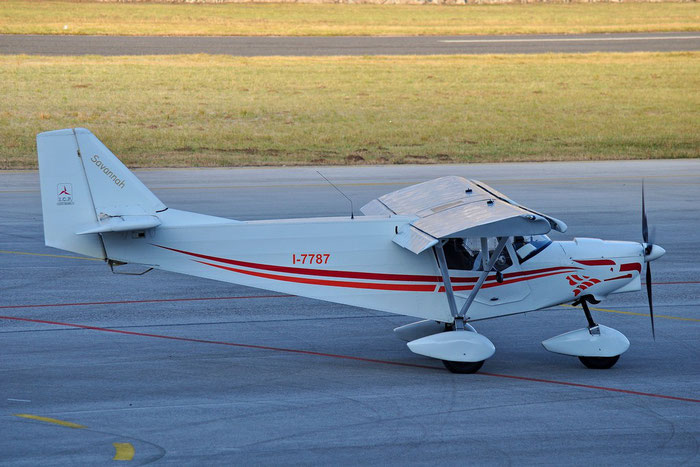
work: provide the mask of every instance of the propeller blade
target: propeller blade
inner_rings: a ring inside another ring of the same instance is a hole
[[[645,204],[644,187],[644,181],[642,178],[642,235],[645,246],[644,251],[644,255],[646,256],[650,255],[653,250],[654,245],[655,229],[653,226],[650,234],[647,219]],[[646,286],[649,304],[652,333],[653,338],[655,341],[655,328],[653,310],[652,287],[652,279],[650,265],[650,261],[646,261]]]
[[[649,243],[648,239],[649,237],[648,232],[648,228],[646,212],[645,207],[644,186],[644,182],[642,179],[642,231],[643,239],[644,243]]]
[[[648,261],[646,264],[646,286],[649,304],[650,315],[651,321],[651,325],[653,338],[655,341],[655,331],[653,310],[652,289],[652,280],[650,267],[650,263]]]

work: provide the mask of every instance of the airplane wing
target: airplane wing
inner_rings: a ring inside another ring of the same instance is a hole
[[[393,239],[395,243],[417,254],[434,245],[442,238],[491,237],[544,234],[553,229],[563,232],[568,228],[564,222],[520,205],[487,185],[477,181],[455,176],[448,176],[404,188],[385,195],[372,201],[360,209],[365,215],[406,216],[414,218],[410,223],[402,228]]]

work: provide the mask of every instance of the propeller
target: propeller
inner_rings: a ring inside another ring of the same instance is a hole
[[[652,228],[650,237],[645,205],[644,190],[644,181],[642,181],[642,234],[645,245],[644,253],[645,257],[652,253],[654,245],[653,243],[655,234],[655,229]],[[646,288],[648,297],[651,322],[652,336],[655,341],[655,330],[653,310],[652,289],[652,278],[650,265],[651,261],[646,261]]]

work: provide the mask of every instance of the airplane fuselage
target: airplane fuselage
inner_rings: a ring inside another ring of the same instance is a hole
[[[146,263],[159,269],[323,300],[445,322],[452,321],[439,266],[431,249],[416,255],[395,244],[392,239],[409,218],[372,216],[274,220],[242,222],[169,209],[160,214],[162,225],[140,232],[103,232],[102,237],[108,259],[130,263]],[[468,320],[472,321],[525,312],[573,301],[581,294],[603,297],[625,286],[630,290],[638,290],[642,259],[640,243],[615,242],[614,252],[624,251],[623,257],[603,258],[607,242],[590,239],[579,239],[573,242],[554,242],[521,265],[518,261],[503,271],[503,281],[499,282],[495,274],[489,276],[468,313]],[[481,272],[451,269],[450,274],[458,306],[465,302]]]

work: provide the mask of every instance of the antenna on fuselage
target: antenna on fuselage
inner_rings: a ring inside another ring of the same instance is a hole
[[[351,219],[354,219],[354,209],[352,200],[341,190],[327,178],[319,171],[317,170],[316,172],[342,195],[350,202],[351,212]]]

